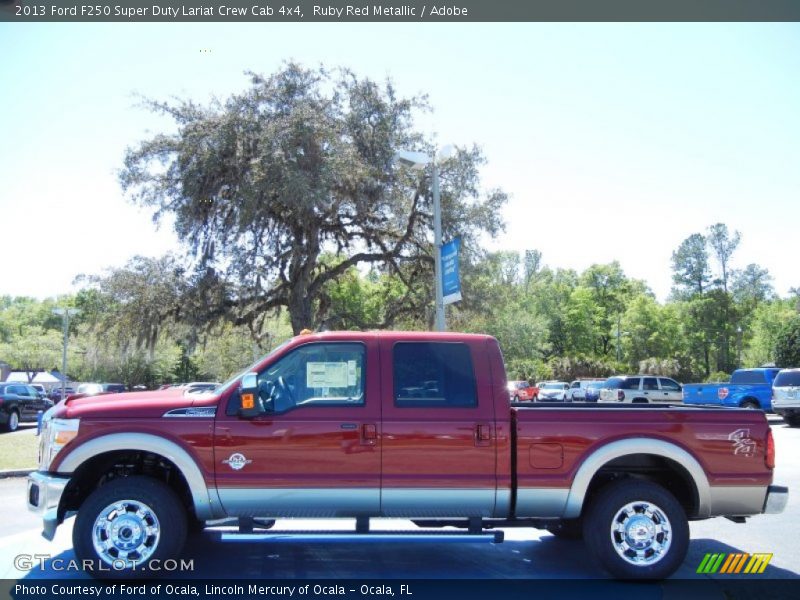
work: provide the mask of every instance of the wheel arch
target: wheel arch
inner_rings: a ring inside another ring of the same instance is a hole
[[[694,513],[692,517],[704,518],[710,515],[711,494],[708,479],[703,468],[694,456],[676,444],[653,438],[629,438],[608,443],[591,453],[582,463],[573,479],[565,506],[564,518],[576,518],[580,516],[593,483],[597,483],[597,477],[604,469],[618,460],[639,455],[655,457],[673,463],[684,472],[683,476],[688,478],[687,484],[693,486],[694,500]]]
[[[154,455],[171,463],[184,480],[197,518],[203,520],[213,518],[217,512],[218,502],[215,498],[217,490],[209,488],[195,459],[183,448],[173,441],[152,434],[136,433],[115,433],[98,437],[79,445],[66,456],[58,467],[58,473],[72,474],[79,472],[81,468],[105,456],[113,456],[120,453],[145,453]]]

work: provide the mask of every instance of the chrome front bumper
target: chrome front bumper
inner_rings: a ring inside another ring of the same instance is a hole
[[[768,488],[763,510],[762,512],[766,514],[775,514],[782,513],[785,509],[788,499],[789,492],[787,487],[782,486],[770,485]]]
[[[60,523],[58,515],[58,511],[60,500],[65,488],[69,481],[69,477],[62,477],[39,471],[31,473],[28,477],[27,504],[30,511],[42,515],[43,521],[42,536],[51,541],[55,535],[56,529]]]

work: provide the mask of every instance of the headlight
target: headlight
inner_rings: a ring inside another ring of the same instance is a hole
[[[77,436],[79,427],[79,419],[44,418],[43,422],[39,450],[39,469],[46,472],[55,457],[61,449]]]

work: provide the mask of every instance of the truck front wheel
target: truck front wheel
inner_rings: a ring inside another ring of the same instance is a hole
[[[148,577],[155,575],[164,560],[178,557],[182,550],[187,532],[187,520],[183,506],[175,492],[162,482],[148,477],[133,476],[116,479],[96,489],[86,500],[80,508],[73,528],[73,547],[84,568],[88,565],[95,576],[103,578],[125,578]]]
[[[688,550],[689,534],[688,520],[684,511],[673,495],[660,486],[649,482],[632,479],[627,479],[610,484],[599,492],[588,508],[584,518],[584,538],[587,545],[605,569],[617,578],[626,579],[660,579],[668,577],[682,564]]]

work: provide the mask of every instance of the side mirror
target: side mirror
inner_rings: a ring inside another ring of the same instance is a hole
[[[241,406],[238,413],[240,418],[248,419],[252,419],[261,415],[266,412],[258,393],[258,377],[257,373],[252,372],[245,374],[242,378],[240,392],[241,402]]]

